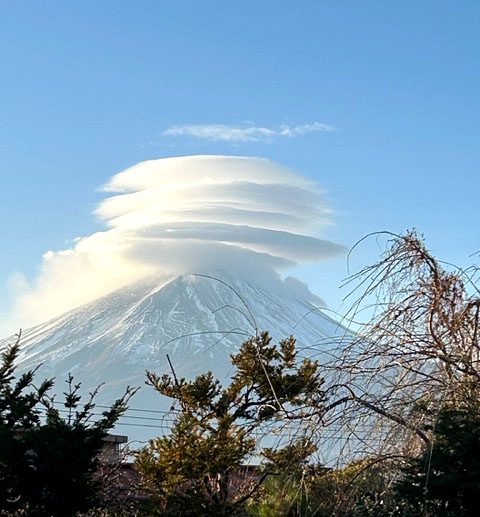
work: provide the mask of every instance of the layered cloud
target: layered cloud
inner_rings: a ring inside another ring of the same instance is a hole
[[[237,126],[221,124],[191,124],[171,126],[161,133],[165,136],[190,136],[195,138],[217,142],[250,142],[271,141],[279,137],[292,137],[310,133],[335,131],[333,127],[319,122],[300,125],[291,125],[285,124],[275,127],[264,127],[252,125],[248,126]]]
[[[105,223],[105,230],[77,239],[72,247],[61,251],[49,251],[44,255],[39,276],[30,284],[17,274],[17,302],[10,320],[25,326],[45,320],[108,293],[117,288],[152,274],[167,279],[179,274],[196,272],[214,274],[222,270],[260,276],[306,261],[317,261],[344,253],[343,247],[335,243],[317,238],[322,228],[330,222],[331,212],[323,193],[316,185],[292,171],[269,160],[259,158],[220,156],[190,156],[154,160],[143,162],[113,176],[102,188],[106,196],[96,209],[96,214]]]

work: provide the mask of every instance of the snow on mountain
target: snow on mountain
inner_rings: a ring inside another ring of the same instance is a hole
[[[323,345],[342,338],[345,333],[344,328],[318,309],[324,305],[321,299],[312,294],[304,284],[290,277],[283,280],[274,272],[249,277],[219,272],[212,278],[194,275],[183,275],[167,281],[153,277],[137,282],[64,314],[45,323],[22,332],[20,370],[31,369],[42,363],[36,378],[56,377],[56,391],[61,392],[65,386],[62,382],[71,372],[87,392],[104,382],[98,402],[110,403],[121,394],[127,385],[143,387],[132,401],[132,407],[148,409],[168,409],[170,403],[145,384],[145,369],[161,374],[170,372],[167,360],[168,354],[178,376],[191,378],[200,373],[210,370],[225,384],[231,371],[230,354],[236,351],[243,341],[257,330],[269,330],[276,341],[294,334],[300,346],[321,350]],[[138,428],[124,429],[120,426],[118,432],[138,436]],[[11,337],[0,341],[0,348],[13,341]]]
[[[44,252],[37,277],[21,284],[3,327],[10,334],[18,324],[37,325],[23,332],[19,371],[40,367],[36,373],[38,383],[43,378],[56,377],[55,390],[61,394],[65,387],[64,381],[71,373],[86,393],[104,382],[96,402],[109,405],[123,393],[127,385],[143,387],[130,404],[140,410],[166,410],[172,404],[145,385],[145,369],[170,374],[167,353],[177,375],[189,378],[209,370],[224,384],[228,384],[231,373],[230,357],[247,337],[268,329],[276,341],[294,334],[308,355],[320,355],[324,347],[343,337],[344,329],[318,309],[324,305],[303,283],[291,278],[282,279],[278,274],[295,265],[341,256],[347,250],[339,244],[320,238],[322,228],[330,223],[332,211],[321,188],[294,171],[270,160],[256,157],[200,155],[154,159],[142,162],[114,175],[101,189],[106,195],[94,212],[104,222],[104,228],[89,235],[78,237],[66,249]],[[16,338],[0,340],[0,349]],[[187,273],[209,272],[212,278]],[[148,425],[138,414],[137,422]],[[133,435],[128,428],[121,432]],[[138,427],[130,428],[137,435]]]

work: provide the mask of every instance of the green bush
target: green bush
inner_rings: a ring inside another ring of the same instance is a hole
[[[34,382],[35,371],[30,371],[15,379],[15,362],[19,353],[19,338],[16,343],[6,348],[2,355],[2,363],[0,367],[0,510],[14,515],[68,517],[97,506],[100,501],[101,483],[96,475],[99,464],[98,455],[103,445],[103,439],[127,407],[126,403],[135,390],[128,389],[124,397],[118,400],[94,422],[90,421],[94,407],[95,391],[85,404],[81,404],[81,397],[77,394],[81,385],[73,383],[73,378],[69,376],[62,413],[48,395],[54,381],[45,381],[36,389]]]

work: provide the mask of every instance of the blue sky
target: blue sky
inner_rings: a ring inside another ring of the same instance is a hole
[[[414,227],[424,234],[431,249],[443,259],[463,265],[469,262],[468,255],[480,249],[477,231],[479,179],[480,87],[480,3],[473,1],[269,1],[89,1],[25,1],[0,3],[0,60],[2,64],[0,87],[0,237],[4,248],[0,258],[0,289],[4,311],[10,302],[7,285],[11,272],[20,271],[33,280],[44,252],[68,247],[72,239],[103,228],[92,212],[103,195],[95,189],[115,173],[145,159],[191,154],[229,154],[267,157],[319,182],[334,209],[333,223],[321,236],[349,246],[369,232],[383,230],[398,232]],[[339,282],[346,274],[344,258],[298,268],[296,273],[335,308],[340,303]],[[272,136],[255,140],[218,140],[163,133],[174,126],[214,124],[242,128],[272,128]],[[312,126],[315,122],[333,127],[333,131],[302,131],[296,136],[279,136],[282,127]],[[359,265],[376,258],[379,250],[372,240],[354,258]]]

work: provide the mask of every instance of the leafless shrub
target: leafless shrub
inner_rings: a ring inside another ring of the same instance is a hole
[[[360,456],[400,455],[414,452],[422,443],[428,445],[430,439],[426,424],[431,424],[442,405],[463,405],[476,404],[479,398],[480,382],[480,350],[479,335],[480,293],[476,285],[476,267],[464,270],[440,263],[427,249],[415,232],[410,232],[403,236],[392,236],[386,251],[380,261],[351,276],[346,283],[354,300],[346,319],[353,320],[366,309],[373,315],[367,324],[361,325],[354,338],[344,341],[325,366],[329,372],[329,389],[336,401],[328,414],[327,429],[335,429],[338,450],[342,459]]]

